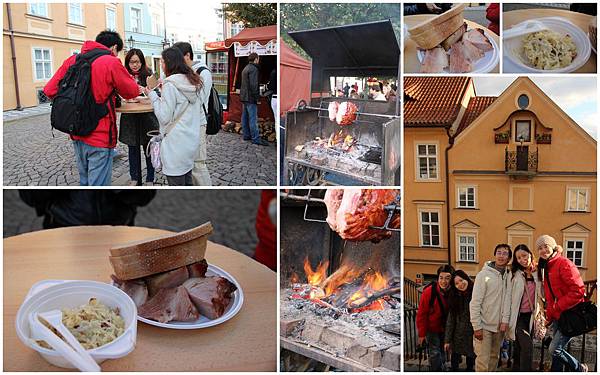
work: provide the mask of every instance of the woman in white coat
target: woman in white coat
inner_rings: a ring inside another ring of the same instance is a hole
[[[197,150],[200,144],[200,132],[198,128],[201,122],[202,104],[201,94],[202,80],[184,61],[183,55],[179,49],[171,47],[166,49],[162,52],[161,66],[166,77],[163,81],[161,97],[146,88],[145,93],[150,99],[156,116],[160,125],[160,131],[164,138],[161,145],[160,152],[162,171],[167,177],[168,185],[192,185],[192,171]]]
[[[512,275],[512,279],[511,312],[507,337],[510,340],[514,340],[513,363],[512,371],[522,371],[531,372],[533,365],[533,349],[534,325],[535,317],[539,314],[543,314],[543,309],[541,293],[541,283],[535,271],[536,268],[532,252],[525,244],[519,244],[515,249],[514,256],[511,267]]]

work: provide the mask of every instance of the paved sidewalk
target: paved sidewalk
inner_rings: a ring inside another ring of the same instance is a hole
[[[45,103],[47,104],[43,104],[33,107],[25,108],[21,111],[17,110],[3,111],[3,122],[6,123],[12,121],[21,120],[32,117],[37,116],[44,114],[48,114],[51,112],[51,108],[50,103]]]
[[[4,123],[3,129],[4,143],[3,159],[4,163],[3,177],[5,186],[59,186],[64,185],[79,186],[79,178],[71,142],[65,134],[55,130],[52,137],[49,110],[46,114],[29,116],[25,114],[21,117]],[[207,140],[208,158],[207,163],[214,186],[276,186],[276,146],[273,142],[268,146],[259,146],[242,140],[242,136],[234,133],[221,132],[214,136],[208,136]],[[126,145],[119,143],[115,155],[113,166],[113,186],[125,186],[130,179]],[[159,173],[155,178],[157,185],[168,185],[165,176]],[[142,174],[145,176],[145,166]]]

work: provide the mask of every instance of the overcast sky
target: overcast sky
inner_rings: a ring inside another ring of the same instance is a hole
[[[597,140],[598,133],[597,81],[595,77],[583,77],[575,75],[567,75],[564,77],[530,77],[535,84],[539,87],[556,103],[576,122]],[[475,77],[474,79],[476,94],[480,96],[498,96],[517,78],[513,77]]]
[[[167,30],[171,24],[180,25],[185,25],[204,36],[207,41],[215,41],[218,33],[222,31],[222,23],[215,13],[215,8],[221,8],[221,1],[205,0],[194,2],[179,0],[170,0],[166,3],[167,19]]]

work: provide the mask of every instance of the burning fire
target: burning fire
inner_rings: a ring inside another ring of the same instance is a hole
[[[331,275],[327,277],[327,270],[329,262],[320,262],[314,271],[307,257],[304,261],[304,269],[307,279],[308,288],[295,290],[304,292],[295,294],[291,297],[309,299],[321,305],[350,308],[355,312],[370,310],[381,310],[385,308],[384,300],[380,298],[369,303],[369,298],[376,293],[389,287],[386,276],[380,272],[369,269],[363,270],[351,264],[343,264]],[[297,285],[297,274],[295,279],[291,280]]]
[[[319,146],[327,148],[338,149],[346,152],[350,150],[358,141],[358,140],[351,135],[346,134],[346,130],[342,129],[337,132],[332,133],[327,140],[316,137],[314,142]]]

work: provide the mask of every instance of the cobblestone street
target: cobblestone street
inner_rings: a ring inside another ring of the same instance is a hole
[[[257,241],[255,226],[255,221],[258,204],[260,200],[260,190],[235,190],[231,189],[209,190],[200,190],[160,189],[153,200],[147,206],[138,208],[138,212],[135,222],[136,226],[157,228],[175,231],[181,231],[201,224],[207,221],[211,221],[215,232],[208,238],[212,241],[229,247],[252,257]],[[27,206],[20,198],[16,189],[4,189],[4,219],[3,238],[42,229],[42,217],[37,217],[34,208]]]
[[[46,114],[23,118],[3,123],[4,147],[4,186],[59,186],[64,185],[79,186],[79,177],[71,143],[65,134],[55,130],[53,138],[50,125],[50,114]],[[242,136],[234,133],[221,132],[214,136],[208,136],[207,140],[208,158],[207,163],[214,185],[245,186],[276,186],[276,146],[274,142],[267,146],[259,146],[242,140]],[[130,181],[126,145],[119,143],[115,155],[113,166],[113,186],[124,186]],[[166,176],[157,173],[156,184],[167,185]],[[145,177],[145,166],[143,173]]]

